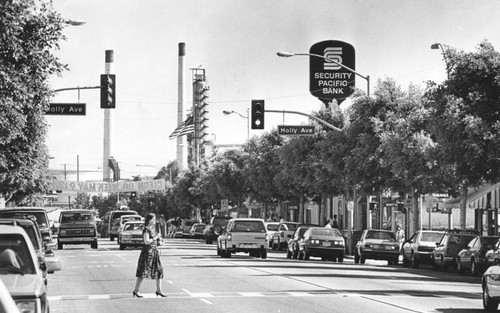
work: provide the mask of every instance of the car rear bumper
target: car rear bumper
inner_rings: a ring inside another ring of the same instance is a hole
[[[343,256],[345,251],[345,247],[331,247],[311,246],[305,246],[304,248],[307,253],[311,256],[325,257],[334,256]]]
[[[96,237],[59,237],[58,240],[59,242],[64,243],[71,243],[75,244],[84,243],[90,243],[98,241]]]
[[[399,251],[384,251],[371,250],[367,251],[362,251],[362,256],[366,259],[385,260],[394,259],[399,257]]]

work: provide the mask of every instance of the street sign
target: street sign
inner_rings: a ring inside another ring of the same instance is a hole
[[[278,134],[281,135],[305,136],[311,136],[316,134],[315,126],[311,125],[291,126],[293,125],[279,125],[278,128]]]
[[[84,103],[50,103],[49,105],[49,109],[44,113],[47,115],[68,115],[85,116],[86,114],[86,104]]]
[[[312,95],[318,98],[327,105],[335,98],[339,104],[353,93],[355,85],[355,49],[351,44],[342,41],[332,40],[315,43],[310,49],[310,91]]]

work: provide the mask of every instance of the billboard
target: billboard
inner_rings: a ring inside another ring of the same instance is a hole
[[[351,44],[341,41],[333,40],[329,40],[316,43],[311,47],[309,52],[310,58],[310,90],[311,94],[319,99],[327,105],[336,98],[338,105],[354,92],[355,84],[355,49]]]

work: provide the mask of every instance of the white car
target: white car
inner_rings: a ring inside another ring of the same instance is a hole
[[[259,257],[263,259],[267,259],[267,249],[269,245],[266,228],[263,219],[251,218],[235,218],[230,220],[225,230],[217,239],[217,254],[222,257],[230,258],[233,253],[241,252],[248,253],[253,257]]]
[[[293,235],[293,234],[300,224],[301,223],[294,222],[290,222],[286,221],[284,222],[280,222],[279,225],[278,230],[274,235],[272,239],[273,241],[272,248],[273,250],[278,249],[278,250],[287,249],[288,241],[290,237],[289,236]]]
[[[279,222],[265,222],[267,233],[269,241],[269,248],[272,248],[273,244],[273,239],[275,235],[278,230],[279,226]]]
[[[496,311],[500,302],[500,267],[498,264],[489,267],[485,272],[482,277],[482,282],[483,306],[486,311]],[[495,261],[498,263],[498,260]]]
[[[34,312],[38,313],[45,312],[49,313],[49,306],[46,287],[42,271],[40,268],[36,253],[32,243],[24,229],[18,226],[0,225],[0,278],[7,288],[20,311],[25,312]]]

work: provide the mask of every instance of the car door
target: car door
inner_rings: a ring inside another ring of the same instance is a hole
[[[469,243],[463,252],[461,259],[462,265],[467,268],[470,268],[471,266],[471,256],[473,253],[473,247],[475,246],[479,239],[477,238],[475,238]]]
[[[418,232],[414,234],[413,234],[411,238],[404,243],[402,248],[403,252],[403,258],[407,260],[410,260],[411,258],[411,252],[414,248],[415,243],[417,239],[419,233]]]

